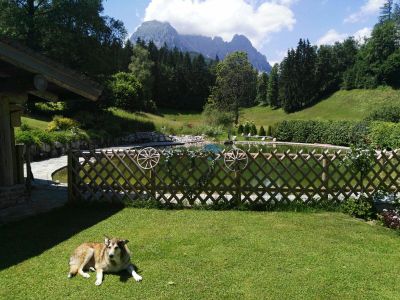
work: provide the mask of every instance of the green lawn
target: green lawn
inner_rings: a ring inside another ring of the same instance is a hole
[[[1,246],[0,251],[0,299],[216,299],[300,299],[400,299],[400,282],[397,277],[400,265],[400,239],[397,233],[376,225],[369,224],[338,213],[295,213],[291,212],[265,213],[229,211],[197,211],[193,210],[169,211],[138,209],[117,210],[65,208],[57,211],[6,226],[0,227]],[[74,247],[85,241],[101,241],[103,234],[127,238],[143,281],[138,283],[122,274],[106,276],[102,286],[96,288],[94,275],[89,279],[78,277],[67,280],[68,258]]]
[[[364,90],[338,91],[328,98],[311,107],[295,113],[290,114],[286,114],[282,109],[274,110],[269,107],[256,107],[242,110],[242,122],[246,120],[254,121],[256,125],[271,125],[284,120],[361,120],[367,116],[371,111],[376,109],[383,105],[400,105],[400,91],[389,88],[379,88],[374,90]]]
[[[43,130],[47,129],[48,123],[49,122],[38,119],[33,118],[35,117],[30,117],[24,116],[26,117],[22,117],[22,122],[28,125],[29,127],[37,129],[41,129]]]

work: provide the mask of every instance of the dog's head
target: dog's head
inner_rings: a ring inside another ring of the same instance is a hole
[[[110,259],[114,259],[114,257],[119,256],[121,253],[121,251],[126,251],[125,245],[130,241],[122,239],[115,238],[111,238],[105,237],[105,241],[104,242],[106,246],[106,250]]]

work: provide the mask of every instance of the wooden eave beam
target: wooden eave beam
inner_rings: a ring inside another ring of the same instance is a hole
[[[102,92],[102,88],[91,82],[85,78],[83,78],[78,74],[58,64],[49,61],[43,58],[21,50],[1,41],[0,42],[0,60],[3,60],[16,66],[35,74],[41,74],[49,81],[65,89],[90,100],[95,101],[99,98]]]

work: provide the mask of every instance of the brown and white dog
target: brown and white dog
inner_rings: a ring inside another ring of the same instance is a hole
[[[91,276],[86,271],[91,270],[96,272],[96,285],[101,285],[103,278],[103,272],[110,273],[119,272],[123,270],[127,270],[137,282],[141,281],[142,277],[136,273],[134,267],[131,263],[130,258],[130,252],[127,246],[128,240],[113,238],[112,239],[105,237],[104,243],[84,243],[77,247],[74,252],[69,261],[70,269],[68,276],[69,279],[78,273],[85,278],[89,278]]]

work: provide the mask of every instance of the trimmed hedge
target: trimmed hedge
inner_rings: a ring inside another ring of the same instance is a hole
[[[364,145],[368,144],[380,149],[386,149],[391,150],[400,148],[400,123],[382,122],[373,122],[363,121],[359,122],[345,121],[307,121],[295,120],[293,121],[285,121],[278,123],[275,129],[275,136],[279,141],[309,143],[322,143],[342,146],[359,145]]]
[[[366,120],[369,121],[380,121],[398,123],[400,122],[400,106],[388,105],[390,106],[383,106],[373,111],[367,116]]]
[[[400,148],[400,123],[380,122],[372,122],[371,127],[370,133],[369,138],[370,136],[371,143],[374,147],[382,149],[387,149],[392,150]]]
[[[348,146],[352,144],[362,144],[368,142],[369,124],[365,122],[337,121],[307,121],[296,120],[292,121],[284,121],[278,124],[275,129],[275,137],[280,141],[311,143],[320,143],[337,145],[342,146]]]

